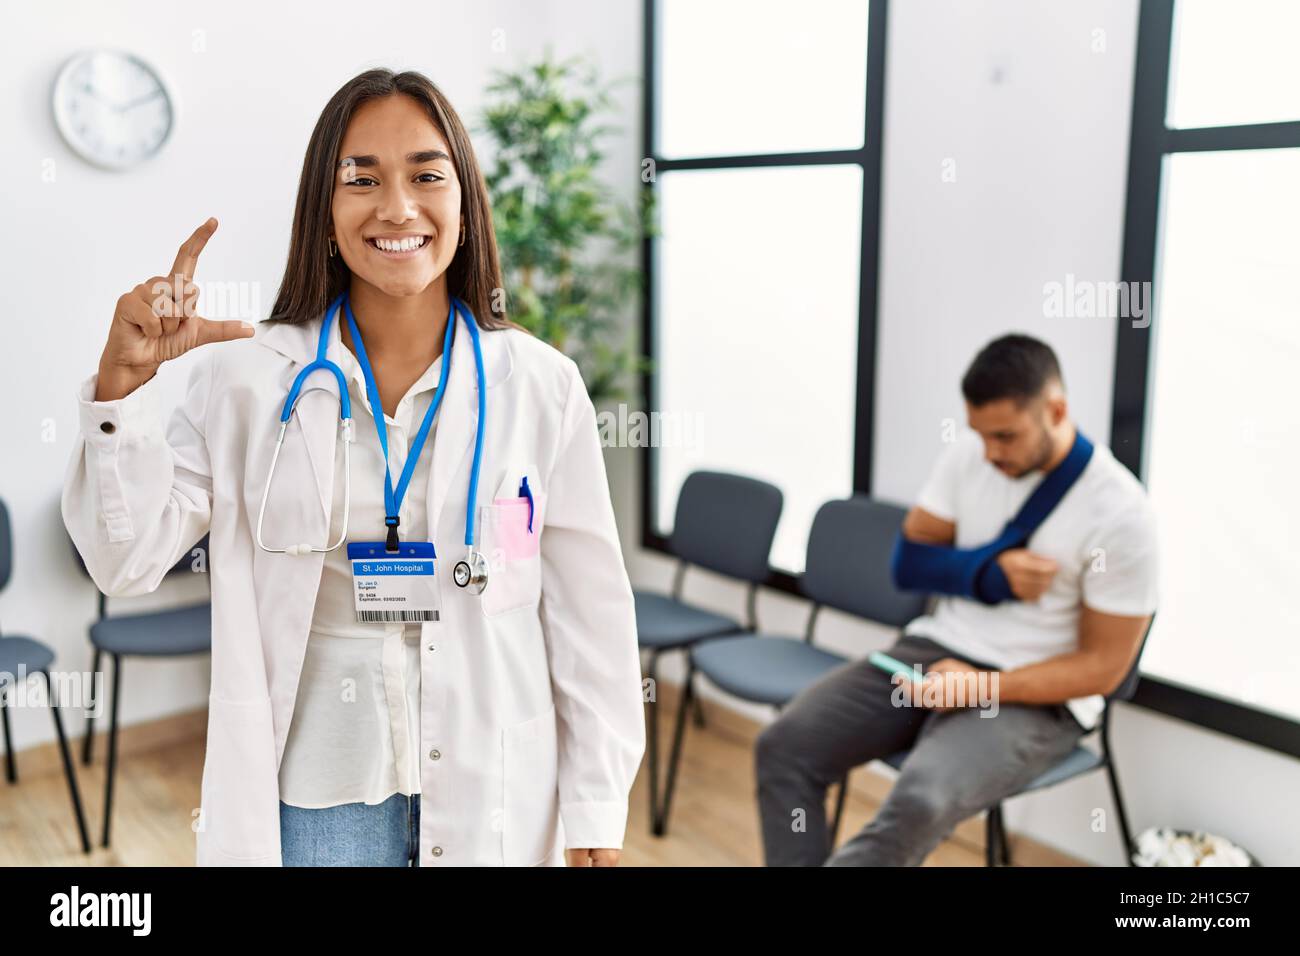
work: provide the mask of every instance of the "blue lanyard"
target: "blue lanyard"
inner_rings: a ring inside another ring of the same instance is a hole
[[[1004,529],[1001,536],[1012,542],[1008,547],[1024,547],[1032,535],[1061,501],[1085,469],[1094,451],[1094,445],[1076,428],[1076,437],[1071,448],[1063,460],[1045,476]]]
[[[454,301],[449,312],[442,356],[442,364],[438,386],[420,427],[411,443],[406,462],[395,491],[392,484],[384,414],[376,383],[350,305],[350,299],[344,293],[344,306],[357,359],[362,371],[379,440],[385,458],[385,524],[388,528],[386,550],[397,551],[400,507],[434,418],[444,395],[450,367],[456,320],[456,311]]]

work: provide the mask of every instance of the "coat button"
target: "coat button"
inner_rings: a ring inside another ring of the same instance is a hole
[[[113,433],[115,430],[115,425],[109,421],[103,421],[100,426],[101,430],[105,433]]]
[[[434,846],[431,851],[431,855],[434,857],[440,857],[443,853],[443,849],[439,846]]]
[[[439,759],[441,755],[439,750],[434,749],[429,752],[429,758],[435,761]]]

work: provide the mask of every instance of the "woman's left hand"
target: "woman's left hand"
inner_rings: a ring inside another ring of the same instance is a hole
[[[617,849],[594,848],[592,849],[566,849],[565,853],[567,865],[571,867],[613,867],[618,865],[621,851]]]

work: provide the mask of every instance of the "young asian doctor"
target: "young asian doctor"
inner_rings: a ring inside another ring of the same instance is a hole
[[[508,321],[496,297],[503,286],[486,187],[466,130],[445,96],[422,74],[375,69],[352,78],[331,97],[311,134],[299,186],[285,272],[270,319],[253,326],[193,315],[194,268],[217,223],[209,218],[180,248],[170,273],[142,283],[119,299],[98,371],[79,386],[80,431],[63,490],[62,516],[97,586],[109,596],[146,594],[207,531],[211,541],[212,672],[197,844],[198,865],[617,865],[644,735],[633,599],[618,540],[592,402],[573,360]],[[163,362],[212,342],[191,370],[186,398],[163,429],[156,372]]]

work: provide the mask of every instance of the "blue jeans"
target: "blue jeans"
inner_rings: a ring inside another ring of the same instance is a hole
[[[418,848],[420,796],[397,793],[381,803],[374,805],[358,802],[323,808],[302,808],[280,802],[282,861],[285,866],[419,866]]]

